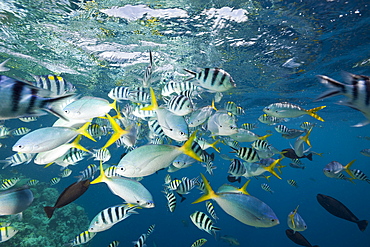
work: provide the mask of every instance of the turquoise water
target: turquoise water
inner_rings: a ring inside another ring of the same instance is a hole
[[[257,118],[263,113],[262,109],[271,103],[287,101],[309,109],[323,105],[328,106],[317,113],[326,121],[320,122],[306,115],[283,123],[288,127],[297,129],[304,120],[317,123],[310,137],[313,151],[323,155],[313,157],[313,161],[301,160],[307,165],[304,170],[287,167],[282,169],[282,180],[272,177],[268,185],[275,191],[273,195],[262,190],[259,185],[266,182],[264,178],[252,179],[247,191],[269,205],[279,218],[280,224],[271,228],[262,229],[244,225],[225,213],[214,203],[216,213],[220,219],[214,224],[222,229],[216,238],[196,228],[188,216],[196,210],[207,212],[204,203],[190,204],[201,195],[197,189],[192,190],[183,203],[178,202],[174,214],[168,211],[162,185],[167,171],[162,171],[144,178],[141,182],[152,194],[156,205],[154,209],[144,209],[108,230],[97,234],[87,246],[106,246],[114,240],[120,241],[120,246],[130,246],[151,224],[156,224],[155,232],[147,239],[147,246],[189,246],[199,238],[207,238],[206,246],[230,246],[218,237],[226,235],[235,237],[242,246],[297,246],[285,236],[286,216],[299,204],[299,214],[307,221],[308,229],[302,233],[314,246],[370,246],[369,228],[361,233],[355,224],[332,216],[316,202],[316,193],[329,195],[341,201],[360,219],[369,219],[369,183],[357,180],[355,184],[326,177],[321,169],[334,159],[344,165],[356,158],[353,168],[359,169],[370,176],[369,158],[360,154],[360,150],[369,148],[369,126],[358,128],[350,127],[366,119],[361,113],[347,107],[334,104],[344,97],[333,97],[316,103],[314,99],[327,89],[319,83],[316,75],[323,74],[341,81],[341,72],[369,75],[370,43],[370,15],[367,1],[218,1],[36,1],[20,1],[0,1],[0,62],[10,57],[7,67],[11,69],[1,74],[32,81],[32,75],[59,74],[76,86],[78,94],[107,98],[110,89],[117,85],[141,85],[141,79],[148,63],[148,49],[153,51],[155,64],[153,75],[156,81],[154,86],[158,91],[172,75],[177,80],[184,68],[192,70],[208,67],[219,67],[230,73],[237,85],[236,89],[225,92],[219,107],[230,99],[244,108],[245,114],[238,117],[238,126],[246,122],[258,124],[255,134],[274,133],[267,141],[281,151],[295,142],[283,138],[270,126],[258,122]],[[105,184],[92,185],[76,203],[84,208],[90,220],[104,208],[119,204],[122,200],[111,193]],[[32,163],[1,170],[2,177],[12,177],[15,173],[47,183],[61,172],[56,164],[46,169]],[[216,153],[214,176],[206,175],[214,189],[225,183],[229,164]],[[4,124],[12,129],[25,126],[34,129],[52,125],[56,118],[46,114],[33,123],[24,123],[18,120],[7,120]],[[74,176],[94,161],[86,159],[72,167],[73,174],[54,186],[59,192],[75,181]],[[199,164],[194,165],[171,174],[172,178],[185,176],[192,178],[207,171]],[[18,137],[9,137],[0,141],[8,146],[0,149],[0,160],[13,154],[11,148]],[[116,164],[125,150],[111,145],[112,157],[108,164]],[[198,107],[210,104],[213,95],[203,92],[202,99],[197,99]],[[130,5],[137,7],[132,15],[124,11],[118,16],[111,11]],[[81,142],[89,148],[100,148],[108,138],[104,138],[95,144],[87,140]],[[295,189],[286,183],[287,178],[296,180],[299,187]],[[219,144],[223,154],[232,155],[226,146]],[[2,246],[17,246],[10,240]],[[76,235],[87,229],[76,229]],[[147,13],[141,16],[139,10]],[[282,163],[288,165],[286,158]]]

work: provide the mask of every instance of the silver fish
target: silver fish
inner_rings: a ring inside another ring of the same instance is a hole
[[[29,186],[25,186],[21,187],[0,192],[0,215],[13,215],[22,212],[29,207],[33,200],[34,199],[32,191],[27,187]]]
[[[237,86],[236,85],[230,74],[223,70],[218,68],[205,68],[205,69],[198,73],[185,69],[184,70],[189,73],[193,76],[191,79],[195,78],[199,84],[200,86],[213,92],[223,92],[233,88]]]

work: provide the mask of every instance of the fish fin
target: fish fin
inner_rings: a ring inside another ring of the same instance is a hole
[[[187,80],[187,81],[192,79],[196,77],[197,73],[193,71],[186,69],[183,70],[185,71],[192,75],[192,76],[185,80]]]
[[[218,197],[218,196],[213,190],[208,181],[202,173],[200,174],[204,183],[205,188],[206,192],[199,198],[193,202],[191,203],[193,204],[201,202],[212,199]]]
[[[0,71],[2,72],[11,70],[9,68],[5,67],[6,63],[11,59],[9,58],[7,59],[0,64]]]
[[[272,174],[279,179],[282,179],[275,171],[274,169],[277,163],[278,163],[285,157],[283,157],[279,159],[274,161],[272,164],[267,167],[264,167],[264,169],[268,171]]]
[[[107,148],[115,142],[122,136],[129,133],[129,131],[125,130],[122,129],[112,117],[108,114],[106,114],[107,117],[112,127],[114,132],[110,138],[107,142],[102,148],[102,149]]]
[[[184,144],[184,145],[179,148],[183,153],[200,162],[204,162],[203,161],[198,154],[195,153],[191,147],[193,142],[196,137],[196,135],[197,131],[194,131],[187,141]]]
[[[360,230],[363,231],[365,230],[368,224],[368,221],[366,220],[363,220],[356,222]]]
[[[78,135],[71,144],[72,147],[79,149],[83,151],[88,152],[90,153],[91,151],[85,148],[81,145],[79,143],[80,139],[81,141],[82,135]]]
[[[104,182],[108,179],[107,178],[104,172],[102,161],[100,161],[100,165],[99,167],[100,171],[100,175],[97,178],[90,182],[90,184],[94,184]]]
[[[46,213],[48,218],[50,219],[52,216],[56,208],[54,207],[49,206],[45,206],[44,209],[45,213]]]
[[[318,107],[308,110],[306,110],[306,113],[311,116],[323,122],[324,122],[324,119],[323,119],[318,115],[315,113],[318,111],[326,107],[327,106],[320,106],[322,107]]]
[[[307,143],[307,146],[308,144],[311,148],[312,146],[310,142],[309,137],[313,128],[309,128],[311,129],[306,133],[306,135],[299,138],[302,138],[303,141]]]
[[[247,191],[246,189],[249,184],[251,180],[247,180],[246,182],[239,190],[242,194],[249,195],[250,195]]]
[[[150,87],[151,103],[151,104],[152,105],[141,108],[141,110],[156,110],[158,109],[158,105],[156,97],[154,91],[152,87]]]
[[[344,165],[344,169],[347,173],[348,174],[349,174],[351,178],[356,179],[356,177],[355,177],[350,169],[350,168],[352,165],[356,160],[357,159],[353,160],[350,162],[345,166]]]
[[[217,111],[217,108],[215,106],[215,102],[213,98],[211,105],[212,109],[215,109],[213,110]]]
[[[272,136],[272,134],[266,134],[266,135],[258,137],[259,140],[265,140],[270,136]]]
[[[218,139],[213,143],[209,145],[213,148],[213,149],[219,153],[220,153],[219,147],[218,149],[215,145],[222,140]]]
[[[44,99],[43,105],[46,106],[43,108],[42,106],[42,108],[51,113],[59,118],[60,118],[66,121],[70,121],[64,116],[56,110],[54,108],[53,110],[53,105],[52,103],[60,101],[70,97],[75,96],[75,94],[67,94],[65,95],[59,96],[52,98],[48,98]]]
[[[326,98],[334,96],[343,94],[343,88],[345,88],[345,84],[342,83],[323,75],[318,75],[317,77],[319,78],[321,83],[326,85],[329,89],[318,97],[315,101],[321,100]]]
[[[46,168],[52,165],[54,162],[52,162],[47,164],[43,167]]]
[[[77,130],[78,133],[86,137],[95,142],[97,141],[89,134],[87,130],[89,126],[91,123],[92,122],[88,122],[86,123],[82,126],[82,127]]]

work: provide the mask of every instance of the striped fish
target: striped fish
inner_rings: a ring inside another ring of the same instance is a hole
[[[19,136],[24,135],[30,132],[31,130],[30,128],[24,127],[20,127],[16,129],[11,132],[11,135],[15,136]]]
[[[262,185],[261,183],[261,188],[266,191],[271,193],[275,193],[274,192],[270,187],[268,184],[264,183]]]
[[[28,181],[27,184],[27,185],[32,186],[36,185],[40,182],[38,181],[40,180],[32,179]]]
[[[152,119],[147,122],[148,124],[149,130],[153,132],[152,133],[157,136],[163,137],[167,136],[164,133],[162,128],[159,124],[157,119]]]
[[[254,149],[252,148],[242,147],[236,151],[238,157],[250,163],[256,162],[259,161],[259,157],[257,151]]]
[[[179,194],[187,194],[194,188],[197,183],[197,178],[190,179],[186,177],[183,177],[181,183],[177,186],[176,191]]]
[[[290,180],[287,180],[287,183],[292,186],[297,188],[298,186],[296,181],[292,179],[288,179]]]
[[[170,174],[166,174],[165,179],[164,178],[165,185],[167,185],[171,182],[172,178],[171,180],[171,175]]]
[[[200,156],[203,161],[204,165],[203,163],[202,166],[205,167],[207,172],[211,175],[213,175],[213,170],[217,168],[216,166],[213,166],[214,154],[213,152],[210,156],[207,152],[203,151],[202,155]]]
[[[8,157],[4,160],[0,161],[1,163],[5,163],[5,165],[3,166],[3,170],[4,169],[10,165],[10,166],[14,166],[19,165],[24,163],[28,164],[32,159],[35,155],[34,153],[18,153],[20,152],[13,154],[12,156]]]
[[[56,184],[60,182],[61,178],[59,177],[55,177],[51,179],[49,183],[50,183],[51,186]]]
[[[257,128],[256,124],[248,123],[243,123],[241,126],[241,128],[245,129],[250,131],[255,129],[256,128]]]
[[[269,125],[274,125],[278,123],[285,122],[286,122],[286,119],[284,118],[277,117],[266,114],[261,115],[258,119],[258,121],[260,121],[262,123]]]
[[[2,243],[10,239],[15,236],[15,234],[19,231],[14,228],[15,227],[9,226],[3,226],[5,227],[0,227],[0,243]]]
[[[188,114],[193,111],[193,108],[191,100],[187,97],[182,95],[178,95],[176,96],[172,96],[170,100],[167,103],[167,109],[176,115],[180,116],[184,116]]]
[[[17,178],[11,178],[9,179],[3,179],[2,182],[0,186],[0,190],[6,190],[11,188],[21,179]]]
[[[151,83],[152,74],[153,70],[153,60],[152,51],[149,51],[149,63],[145,71],[143,79],[143,87],[148,88],[150,87]]]
[[[211,218],[204,213],[199,211],[197,211],[190,215],[190,218],[193,223],[196,226],[201,230],[205,231],[210,234],[215,234],[215,231],[222,230],[219,228],[214,226],[212,221]]]
[[[303,122],[300,126],[300,128],[304,129],[305,130],[309,130],[316,126],[316,123],[307,122]]]
[[[370,123],[370,79],[368,76],[345,73],[344,78],[347,83],[342,83],[323,75],[318,75],[320,82],[329,88],[328,90],[319,96],[316,100],[320,100],[334,96],[338,95],[342,95],[346,96],[349,100],[339,102],[339,104],[347,106],[354,109],[358,110],[363,113],[367,120],[355,125],[354,127],[361,127]]]
[[[32,122],[37,120],[37,117],[21,117],[17,119],[21,120],[23,122]]]
[[[94,232],[84,231],[78,235],[71,241],[70,246],[75,246],[87,243],[88,242],[96,235],[96,232]]]
[[[110,247],[117,247],[118,246],[120,242],[116,240],[112,242],[107,246]]]
[[[65,178],[71,175],[72,171],[71,169],[67,168],[65,169],[64,169],[62,173],[61,172],[60,177]]]
[[[2,100],[2,105],[0,109],[0,120],[11,119],[22,117],[26,117],[44,115],[45,113],[41,110],[46,110],[50,112],[58,117],[65,119],[65,118],[54,110],[51,104],[62,100],[70,97],[74,94],[68,94],[66,95],[48,98],[42,97],[41,92],[45,91],[40,88],[33,86],[28,83],[16,80],[12,78],[4,76],[0,76],[0,97]]]
[[[155,228],[155,224],[151,225],[150,225],[147,232],[147,237],[152,234]]]
[[[114,100],[117,100],[117,102],[121,102],[123,100],[130,100],[130,88],[128,87],[118,86],[120,87],[116,87],[110,90],[109,94],[108,92],[108,97]]]
[[[326,107],[326,106],[315,107],[315,108],[307,110],[298,105],[292,103],[286,102],[283,102],[279,103],[274,103],[267,106],[262,110],[267,114],[271,116],[282,118],[294,118],[305,115],[309,115],[314,118],[316,119],[324,122],[324,121],[320,116],[316,114],[316,112]]]
[[[134,247],[141,247],[145,246],[146,238],[147,238],[147,234],[145,233],[141,235],[137,241],[134,241]]]
[[[223,70],[218,68],[205,68],[205,69],[198,73],[185,69],[184,70],[192,75],[192,77],[188,80],[195,78],[198,82],[200,86],[213,92],[223,92],[233,88],[236,87],[235,83],[230,74]]]
[[[206,201],[206,206],[207,212],[211,215],[213,219],[217,220],[218,218],[214,210],[214,206],[213,206],[212,202],[208,201]]]
[[[48,97],[59,96],[74,92],[76,90],[74,86],[69,82],[65,81],[64,77],[53,75],[42,75],[40,76],[34,76],[36,80],[33,84],[37,87],[48,90],[49,91],[53,93],[49,95],[48,96]]]
[[[88,165],[86,169],[82,171],[80,171],[81,175],[77,177],[78,179],[79,177],[78,182],[82,180],[84,180],[92,178],[96,172],[97,172],[98,168],[95,164],[92,164]]]
[[[182,180],[176,179],[172,180],[168,185],[168,188],[171,190],[176,190],[178,186],[182,183]]]
[[[75,164],[83,159],[86,154],[84,151],[73,148],[72,148],[64,155],[63,159],[63,163],[67,165],[71,165]]]
[[[233,159],[230,164],[228,172],[231,175],[237,177],[241,176],[247,172],[245,171],[247,171],[245,166],[241,161],[237,159]]]
[[[107,208],[98,213],[92,220],[88,229],[89,232],[99,232],[104,231],[110,228],[117,223],[122,221],[127,218],[131,215],[133,214],[137,214],[137,212],[133,210],[137,207],[137,206],[120,205]]]
[[[104,133],[103,129],[100,125],[96,123],[93,123],[88,126],[87,131],[90,135],[96,139],[98,139],[102,136],[108,133]]]
[[[136,88],[131,88],[129,95],[129,99],[131,102],[140,103],[149,103],[150,101],[150,94],[144,89],[146,88],[140,87],[134,87]]]
[[[277,130],[275,131],[281,134],[288,134],[290,130],[289,128],[284,125],[278,125],[273,129]]]
[[[207,239],[203,238],[197,240],[190,246],[193,247],[199,247],[203,245],[207,242]]]
[[[0,138],[3,139],[1,138],[6,138],[12,134],[12,132],[9,128],[4,126],[0,126]]]
[[[94,149],[94,153],[92,155],[94,158],[94,160],[102,161],[104,163],[108,161],[111,157],[111,155],[108,149],[107,148],[103,148],[101,149]]]
[[[176,197],[174,193],[167,188],[164,189],[165,196],[167,200],[167,205],[169,209],[170,212],[174,212],[174,211],[176,207]]]
[[[351,169],[351,172],[356,179],[362,180],[367,182],[370,183],[370,180],[365,173],[360,170],[356,169]]]

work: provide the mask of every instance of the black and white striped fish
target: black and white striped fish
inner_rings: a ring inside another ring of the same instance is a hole
[[[82,171],[80,171],[81,175],[77,177],[78,179],[79,177],[78,182],[82,180],[84,180],[92,178],[98,169],[98,168],[95,164],[91,164],[89,165],[88,165],[86,169]]]
[[[122,221],[127,218],[131,215],[133,214],[137,214],[137,212],[133,210],[137,207],[137,206],[120,205],[107,208],[99,212],[93,219],[90,224],[88,231],[91,232],[99,232],[104,231],[110,228],[114,225],[121,221]]]
[[[367,182],[370,183],[370,180],[365,173],[360,170],[356,169],[351,169],[351,172],[356,179],[362,180]]]
[[[193,76],[191,79],[195,78],[198,82],[200,86],[213,92],[223,92],[233,88],[236,87],[235,83],[230,74],[223,70],[218,68],[205,68],[205,69],[198,73],[185,69],[184,70],[189,73]]]
[[[292,186],[297,188],[298,186],[296,181],[292,179],[288,179],[290,180],[287,180],[287,183]]]
[[[56,184],[60,182],[61,178],[59,177],[55,177],[49,180],[51,181],[49,182],[51,186]]]
[[[256,128],[257,128],[256,124],[252,123],[254,124],[250,123],[243,123],[241,126],[241,128],[245,129],[250,131]]]
[[[139,238],[138,240],[133,242],[134,243],[134,247],[141,247],[145,246],[145,243],[147,238],[147,234],[145,233],[143,233]]]
[[[83,159],[86,154],[84,151],[73,148],[72,148],[64,155],[63,159],[63,163],[66,165],[71,165],[75,164]]]
[[[213,224],[214,224],[210,217],[205,214],[205,213],[198,211],[197,211],[190,215],[190,218],[194,224],[196,226],[201,230],[205,231],[210,234],[215,234],[215,231],[222,230],[219,228],[214,226]]]
[[[240,149],[236,150],[238,157],[250,163],[256,162],[259,161],[259,157],[257,151],[254,149],[253,148],[241,147]]]
[[[230,164],[228,172],[231,175],[237,177],[241,176],[247,172],[245,171],[247,171],[245,166],[241,161],[237,159],[233,159]]]
[[[108,161],[111,157],[111,155],[109,149],[105,148],[100,148],[102,149],[94,149],[94,151],[92,155],[94,158],[94,160],[102,161],[104,163]]]
[[[69,94],[61,96],[53,97],[43,97],[41,92],[45,90],[21,81],[12,78],[1,75],[0,78],[0,96],[2,103],[0,110],[0,120],[11,119],[23,117],[38,116],[46,114],[42,110],[48,111],[58,117],[66,119],[61,115],[53,108],[52,103],[54,103],[70,97],[74,94]]]
[[[4,169],[10,165],[10,166],[14,166],[19,165],[24,163],[28,164],[32,159],[35,155],[34,153],[20,153],[18,152],[9,157],[8,156],[5,160],[1,160],[0,163],[5,163],[4,167],[3,165],[3,169]]]
[[[108,97],[119,102],[121,102],[123,100],[130,100],[130,89],[129,87],[119,86],[110,90],[109,94],[108,92]]]
[[[210,154],[209,154],[205,151],[203,151],[201,156],[200,156],[203,161],[204,165],[203,163],[202,166],[205,167],[207,172],[211,175],[213,175],[213,170],[217,168],[216,166],[213,166],[214,157],[214,153]]]
[[[258,119],[260,122],[268,125],[274,125],[278,123],[284,122],[288,121],[284,118],[282,118],[273,116],[266,114],[262,114],[264,115],[261,115]]]
[[[145,71],[143,79],[143,87],[148,88],[149,88],[151,84],[151,80],[153,71],[153,58],[152,51],[149,51],[149,63]]]
[[[150,225],[147,232],[147,237],[152,234],[155,228],[155,224],[151,225]]]
[[[167,136],[164,133],[162,128],[159,124],[157,119],[152,119],[147,122],[148,124],[149,130],[153,132],[156,136],[163,137]]]
[[[45,95],[48,97],[52,97],[59,96],[74,92],[76,90],[74,86],[69,82],[66,81],[63,77],[55,75],[43,75],[39,76],[34,76],[35,80],[37,81],[32,84],[36,86],[36,87],[44,89],[49,91],[52,92],[50,95]]]
[[[24,127],[20,127],[11,131],[11,135],[16,136],[21,136],[26,134],[30,132],[31,130],[30,128]]]
[[[275,132],[277,132],[281,134],[288,134],[290,130],[289,128],[284,125],[278,125],[273,128],[277,131]]]
[[[348,106],[359,111],[368,119],[353,126],[356,127],[361,127],[370,123],[370,77],[362,75],[357,75],[348,73],[344,73],[344,78],[347,83],[342,83],[323,75],[318,75],[320,82],[330,89],[319,96],[316,100],[320,100],[334,96],[339,95],[343,95],[349,98],[345,101],[340,101],[339,104],[343,105]]]
[[[174,211],[176,207],[176,197],[174,193],[167,188],[165,188],[163,192],[164,192],[167,200],[167,205],[169,209],[170,212],[174,212]]]
[[[191,100],[187,97],[183,95],[179,95],[175,96],[172,96],[170,100],[167,103],[167,109],[176,115],[180,116],[184,116],[188,114],[193,111],[193,108]]]
[[[70,246],[74,246],[84,244],[90,241],[96,234],[96,232],[94,232],[84,231],[77,236],[71,241]]]
[[[261,188],[266,191],[271,193],[275,193],[274,192],[268,184],[264,183],[262,185],[261,183]]]
[[[212,203],[213,202],[207,201],[206,202],[206,206],[207,212],[211,215],[213,219],[217,220],[218,218],[215,212],[214,207]]]
[[[3,179],[0,186],[0,190],[6,190],[11,188],[21,179],[17,178],[12,178],[8,179]]]
[[[107,246],[110,247],[117,247],[119,245],[119,241],[116,240],[112,242]]]
[[[27,184],[27,185],[32,186],[36,185],[41,181],[34,179],[32,179],[28,181]]]
[[[181,183],[177,186],[176,191],[179,194],[187,194],[194,188],[198,181],[198,179],[196,178],[190,179],[186,177],[183,177]]]
[[[129,99],[131,102],[140,103],[149,103],[150,101],[150,95],[148,91],[143,87],[134,87],[136,88],[131,88],[130,91],[129,95]]]

